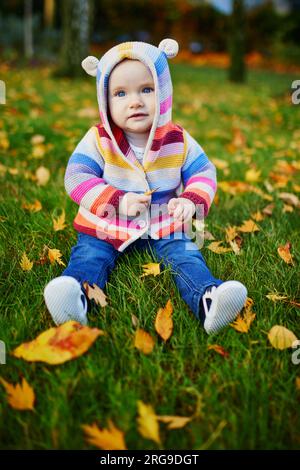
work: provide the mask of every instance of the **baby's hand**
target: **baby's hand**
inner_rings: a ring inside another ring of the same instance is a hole
[[[193,216],[196,211],[196,207],[194,203],[186,198],[182,198],[178,197],[180,198],[173,198],[169,201],[168,205],[168,209],[169,215],[172,215],[176,220],[181,221],[185,223],[192,219]]]
[[[119,213],[122,215],[133,216],[137,216],[139,215],[148,209],[151,199],[150,195],[139,194],[132,192],[127,192],[121,199],[119,205]]]

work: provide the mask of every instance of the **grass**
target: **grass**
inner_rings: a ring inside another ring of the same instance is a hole
[[[191,416],[198,406],[198,416],[183,429],[169,431],[164,423],[160,425],[162,447],[169,449],[298,449],[300,444],[299,421],[299,391],[295,386],[300,367],[291,362],[292,349],[280,351],[271,347],[266,334],[274,324],[284,325],[299,337],[299,309],[290,303],[269,301],[265,295],[275,291],[299,302],[299,208],[284,213],[280,192],[295,192],[294,184],[299,185],[299,171],[292,174],[285,188],[274,187],[274,213],[260,222],[261,232],[245,235],[241,256],[230,253],[219,256],[206,248],[210,242],[206,240],[202,250],[208,265],[216,277],[241,280],[247,287],[256,317],[248,334],[242,334],[229,327],[214,337],[208,337],[177,292],[169,270],[156,277],[141,278],[142,264],[153,261],[148,253],[123,254],[106,287],[110,305],[102,309],[93,308],[89,324],[107,330],[108,336],[99,338],[84,356],[59,366],[27,362],[14,358],[10,353],[16,347],[54,325],[43,302],[43,288],[48,281],[62,272],[60,265],[36,264],[30,272],[23,272],[19,264],[24,250],[31,260],[38,261],[45,245],[61,250],[65,264],[77,237],[71,224],[78,208],[65,193],[63,182],[65,166],[76,144],[98,117],[82,117],[78,111],[97,112],[94,80],[87,77],[76,81],[50,79],[49,69],[13,70],[3,68],[1,77],[6,83],[8,104],[0,107],[0,135],[1,163],[8,168],[18,168],[18,175],[1,168],[0,225],[1,292],[0,339],[5,342],[7,350],[6,365],[1,365],[0,376],[15,384],[24,376],[34,389],[37,397],[34,412],[14,410],[8,406],[4,389],[0,387],[0,443],[2,449],[91,449],[85,441],[81,425],[96,422],[102,428],[107,426],[110,418],[124,433],[128,449],[158,449],[157,444],[139,435],[136,421],[138,400],[152,405],[157,414]],[[300,133],[300,108],[291,104],[291,84],[295,76],[251,70],[246,86],[227,83],[225,71],[178,64],[171,64],[174,89],[173,120],[186,128],[199,142],[210,157],[228,161],[229,172],[218,169],[218,181],[245,180],[245,172],[253,166],[261,171],[261,181],[254,184],[267,193],[264,181],[274,182],[270,176],[280,160],[299,163]],[[224,239],[226,226],[238,225],[269,203],[257,194],[248,193],[232,196],[219,190],[217,203],[213,205],[206,221],[208,230],[219,240]],[[157,340],[153,353],[146,357],[133,347],[134,328],[131,321],[133,313],[139,318],[140,326],[155,336],[153,321],[158,308],[164,306],[170,297],[174,308],[174,332],[167,345]],[[33,172],[42,165],[49,169],[52,175],[46,186],[40,186],[24,176],[24,171]],[[35,134],[43,134],[47,147],[44,157],[34,159],[30,139]],[[288,265],[278,256],[277,247],[291,241],[295,265]],[[60,232],[53,232],[52,219],[60,214],[61,208],[65,208],[68,227]],[[232,150],[233,127],[240,129],[246,139],[246,148]],[[22,201],[32,202],[37,198],[42,204],[42,211],[33,213],[22,208]],[[206,347],[217,343],[230,353],[227,360]],[[7,134],[11,145],[6,150],[2,132]]]

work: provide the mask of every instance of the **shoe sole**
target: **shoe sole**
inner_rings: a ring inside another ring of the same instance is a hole
[[[215,298],[211,306],[213,309],[209,318],[204,323],[204,327],[207,333],[210,334],[216,333],[233,321],[234,321],[238,314],[242,309],[245,303],[247,296],[247,290],[244,285],[237,281],[227,281],[219,286],[216,291],[218,295]]]

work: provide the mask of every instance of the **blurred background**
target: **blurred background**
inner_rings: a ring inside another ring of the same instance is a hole
[[[33,66],[45,63],[57,65],[57,74],[69,76],[83,75],[79,62],[87,55],[91,54],[99,56],[108,48],[120,42],[134,40],[145,41],[158,45],[161,40],[167,37],[176,38],[180,46],[180,53],[176,60],[207,64],[226,67],[235,60],[236,64],[231,74],[232,80],[243,81],[244,77],[243,66],[265,67],[294,72],[300,70],[300,0],[124,0],[1,0],[0,9],[0,61],[16,66],[29,64]]]

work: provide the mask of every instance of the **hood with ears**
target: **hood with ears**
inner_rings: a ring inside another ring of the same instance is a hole
[[[99,134],[106,138],[109,137],[111,141],[111,150],[126,159],[134,159],[133,153],[122,130],[115,124],[110,125],[108,114],[108,105],[107,101],[108,91],[108,82],[110,74],[114,67],[124,59],[132,59],[139,60],[145,64],[150,70],[152,74],[155,86],[155,90],[156,108],[153,122],[145,151],[144,162],[144,166],[151,162],[155,161],[159,154],[161,147],[177,139],[173,132],[180,129],[172,123],[172,98],[173,88],[167,59],[175,57],[178,52],[178,43],[172,39],[165,39],[160,42],[158,47],[142,42],[125,42],[113,47],[109,50],[99,60],[91,55],[82,61],[82,66],[89,75],[96,77],[98,103],[99,107],[101,123],[103,128]]]

